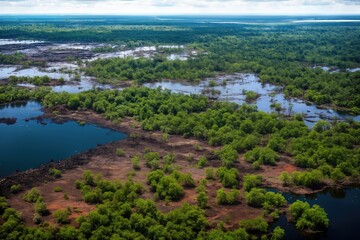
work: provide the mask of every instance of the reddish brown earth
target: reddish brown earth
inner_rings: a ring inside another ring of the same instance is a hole
[[[27,224],[33,225],[33,218],[34,214],[33,205],[22,200],[23,192],[15,195],[10,193],[9,189],[12,184],[19,183],[23,185],[26,190],[34,186],[38,187],[51,213],[58,209],[70,208],[72,213],[70,216],[71,224],[76,225],[75,219],[80,215],[95,209],[95,205],[89,205],[82,201],[81,194],[75,186],[75,181],[80,179],[85,170],[90,170],[96,173],[100,173],[105,179],[116,180],[126,180],[132,171],[131,157],[144,154],[146,149],[159,152],[163,156],[169,153],[175,154],[175,164],[182,173],[191,173],[196,183],[205,178],[205,170],[196,167],[196,160],[204,155],[211,159],[215,159],[213,152],[218,147],[210,146],[206,142],[180,136],[169,136],[168,141],[163,142],[161,132],[145,132],[141,130],[138,123],[131,119],[125,118],[118,124],[105,120],[102,116],[89,111],[85,112],[70,112],[63,108],[59,108],[61,115],[55,116],[47,112],[44,117],[52,118],[56,121],[65,121],[70,119],[98,124],[102,126],[124,132],[132,136],[136,135],[135,139],[130,138],[101,146],[57,163],[51,163],[40,168],[11,176],[0,182],[0,191],[9,198],[9,205],[21,212]],[[208,181],[207,188],[209,199],[209,207],[206,211],[206,215],[212,225],[224,220],[226,227],[232,228],[242,219],[252,218],[262,214],[262,210],[250,207],[245,202],[243,192],[239,204],[232,206],[221,206],[216,203],[216,191],[223,186],[217,181]],[[266,186],[277,187],[283,187],[277,177],[284,171],[290,172],[298,170],[292,163],[292,159],[284,155],[276,166],[265,166],[257,172],[241,157],[235,166],[241,174],[241,179],[244,174],[251,173],[262,174]],[[185,189],[185,195],[183,199],[177,202],[156,201],[160,210],[167,212],[185,203],[196,204],[196,193],[195,188]],[[146,181],[149,170],[142,159],[141,170],[136,172],[133,177],[134,181],[141,183],[147,188],[142,197],[154,199],[154,195],[149,191]],[[61,169],[63,173],[61,179],[54,179],[47,174],[50,167]],[[210,160],[208,166],[220,167],[220,160]],[[115,153],[117,148],[122,148],[126,154],[122,157],[118,157]],[[45,217],[44,221],[54,224],[54,220],[51,214]],[[62,187],[62,192],[54,192],[54,187]],[[194,149],[195,143],[201,146],[200,152]],[[193,161],[189,163],[188,156],[193,155]],[[68,199],[63,198],[66,192]]]

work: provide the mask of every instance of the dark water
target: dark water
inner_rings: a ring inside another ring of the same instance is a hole
[[[336,240],[343,239],[351,240],[360,238],[360,188],[354,187],[355,188],[336,189],[329,190],[313,195],[296,195],[287,193],[283,194],[289,203],[293,203],[297,200],[305,201],[312,205],[317,204],[324,208],[328,216],[330,223],[328,230],[324,235],[310,238],[303,235],[297,230],[293,224],[288,223],[284,215],[274,224],[273,228],[279,226],[285,229],[286,239],[291,240],[316,239]]]
[[[0,106],[0,118],[17,117],[17,122],[12,125],[0,124],[0,144],[1,148],[0,155],[0,178],[13,173],[17,170],[25,170],[37,167],[52,160],[61,160],[94,147],[98,144],[103,144],[126,138],[125,134],[94,125],[88,124],[81,126],[75,121],[71,121],[59,124],[46,120],[44,124],[35,120],[25,121],[25,119],[42,115],[41,104],[34,102],[29,102],[21,104]]]

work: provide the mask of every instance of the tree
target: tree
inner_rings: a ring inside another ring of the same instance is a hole
[[[285,233],[284,229],[280,228],[282,227],[277,226],[273,231],[271,238],[271,240],[283,240],[285,237]]]
[[[253,188],[257,187],[261,184],[262,180],[262,177],[259,175],[248,174],[244,176],[243,189],[248,192],[249,191]]]
[[[59,209],[57,210],[53,213],[54,219],[55,217],[56,222],[63,224],[65,224],[69,222],[68,215],[69,217],[69,211],[67,210],[63,210]]]

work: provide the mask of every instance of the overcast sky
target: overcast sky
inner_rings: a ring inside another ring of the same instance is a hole
[[[19,13],[29,14],[44,13],[65,13],[69,14],[74,13],[99,14],[163,14],[167,15],[172,14],[268,14],[310,14],[314,13],[321,14],[360,14],[360,0],[264,0],[0,0],[0,13],[4,14]]]

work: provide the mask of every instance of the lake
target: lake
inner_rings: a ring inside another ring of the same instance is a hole
[[[16,124],[8,125],[0,123],[0,143],[1,147],[0,156],[0,177],[15,173],[17,169],[23,171],[28,169],[35,168],[52,160],[57,161],[67,158],[73,155],[90,149],[95,147],[99,144],[104,144],[126,138],[126,134],[97,126],[92,124],[79,125],[76,121],[70,121],[60,124],[47,120],[41,123],[36,120],[25,120],[29,118],[40,116],[43,114],[40,103],[34,102],[27,102],[27,103],[4,105],[0,106],[0,118],[17,118]]]

